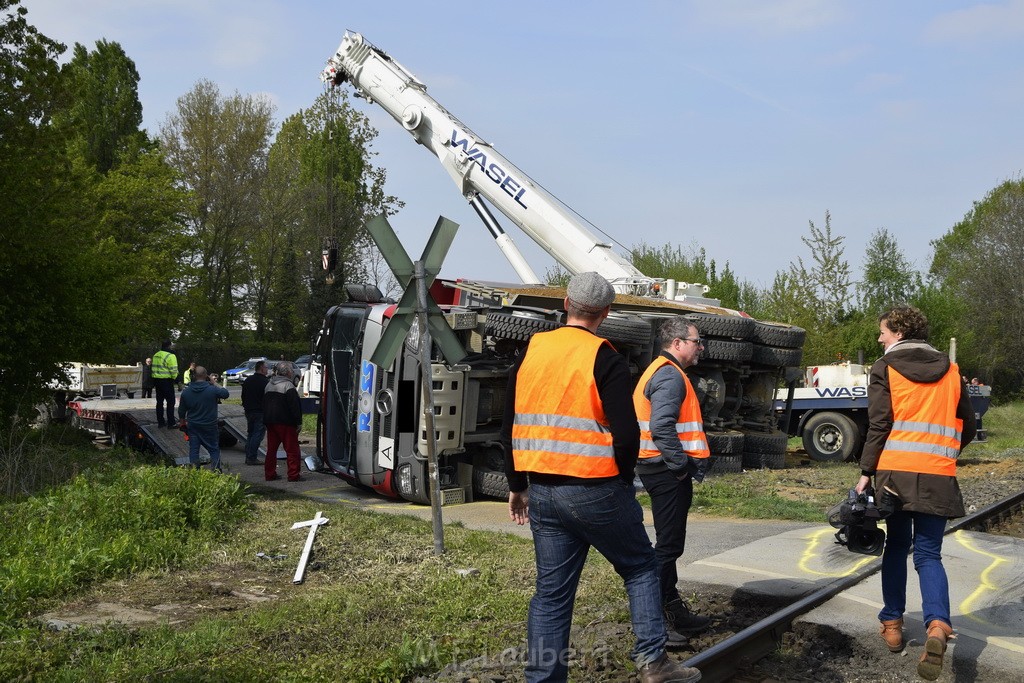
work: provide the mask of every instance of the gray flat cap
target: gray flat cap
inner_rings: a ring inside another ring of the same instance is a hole
[[[614,290],[607,280],[595,272],[583,272],[572,277],[567,288],[567,298],[585,312],[597,313],[610,305],[616,296]]]

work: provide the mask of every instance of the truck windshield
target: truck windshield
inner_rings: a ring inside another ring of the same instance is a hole
[[[357,371],[356,365],[360,357],[361,338],[367,307],[342,305],[337,308],[331,328],[329,354],[329,396],[325,408],[326,430],[325,428],[327,462],[335,469],[344,471],[353,468],[354,434],[351,424],[355,414],[356,381]]]

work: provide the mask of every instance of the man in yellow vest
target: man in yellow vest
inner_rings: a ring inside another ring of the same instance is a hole
[[[660,567],[661,594],[671,645],[686,644],[685,635],[697,634],[711,623],[709,618],[691,613],[678,592],[677,560],[684,553],[688,515],[693,495],[693,481],[703,481],[711,452],[704,432],[699,400],[684,370],[697,363],[703,346],[697,327],[683,316],[676,316],[663,323],[659,331],[661,354],[653,360],[638,382],[633,394],[633,402],[639,421],[641,443],[636,471],[650,497],[656,535],[655,551]]]
[[[665,653],[666,631],[661,607],[657,560],[643,525],[643,513],[636,500],[633,480],[640,435],[630,395],[631,379],[627,361],[595,332],[608,315],[615,293],[608,281],[593,271],[571,278],[564,303],[567,313],[566,327],[533,335],[521,360],[510,372],[501,440],[506,452],[510,518],[520,526],[529,520],[534,540],[537,578],[527,620],[528,660],[525,673],[527,682],[566,681],[570,656],[569,639],[577,585],[590,548],[597,548],[623,579],[629,599],[633,630],[637,640],[632,656],[639,669],[642,683],[698,682],[701,671],[673,662]]]
[[[177,422],[174,418],[175,396],[175,384],[178,374],[177,357],[171,352],[174,344],[169,340],[165,340],[161,346],[161,350],[153,355],[152,376],[154,384],[156,397],[156,414],[158,426],[173,429],[177,429]]]
[[[905,646],[902,631],[906,605],[907,557],[913,545],[914,564],[918,574],[927,639],[918,666],[919,677],[935,681],[941,671],[947,640],[952,637],[948,583],[941,556],[942,541],[947,520],[966,514],[956,476],[957,455],[973,440],[976,430],[975,415],[958,368],[948,357],[928,344],[928,319],[916,308],[900,305],[879,316],[880,341],[885,354],[872,366],[868,388],[868,432],[859,462],[863,473],[856,487],[858,493],[866,491],[874,475],[876,498],[889,497],[898,510],[886,519],[887,536],[882,561],[881,579],[884,606],[879,615],[881,636],[891,652],[901,652]]]

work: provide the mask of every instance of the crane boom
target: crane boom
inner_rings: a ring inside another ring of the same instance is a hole
[[[426,85],[384,52],[371,44],[360,33],[346,32],[337,51],[321,73],[322,81],[336,85],[344,81],[350,82],[359,96],[382,107],[439,160],[465,198],[472,203],[480,196],[484,198],[511,220],[571,274],[595,270],[610,281],[618,292],[642,295],[652,294],[652,286],[658,281],[646,276],[613,249],[611,244],[601,241],[554,197],[427,94]],[[499,245],[510,242],[510,237],[493,234],[498,227],[493,221],[485,221]],[[523,278],[523,271],[510,256],[517,273]]]

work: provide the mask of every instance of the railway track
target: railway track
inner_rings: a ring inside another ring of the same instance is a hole
[[[688,659],[685,664],[701,669],[704,683],[715,683],[732,679],[741,672],[778,649],[783,641],[783,636],[791,630],[797,619],[860,583],[880,570],[882,561],[879,557],[848,576],[803,597],[797,601]],[[1020,536],[1021,525],[1019,521],[1024,507],[1024,490],[985,507],[948,525],[946,535],[962,530],[990,531],[1004,525],[1013,525],[1019,532],[1011,535]]]

